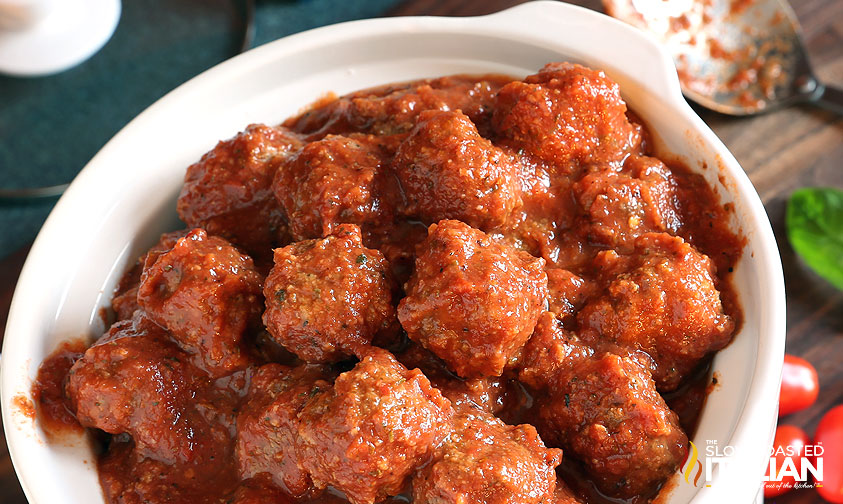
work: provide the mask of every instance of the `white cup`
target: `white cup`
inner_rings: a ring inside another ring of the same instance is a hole
[[[32,26],[46,17],[51,11],[54,6],[54,0],[0,0],[0,30],[22,30]]]

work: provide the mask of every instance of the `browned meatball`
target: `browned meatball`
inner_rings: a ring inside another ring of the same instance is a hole
[[[278,169],[273,185],[274,194],[286,212],[293,238],[299,240],[322,237],[332,233],[343,223],[354,224],[367,228],[392,222],[394,206],[398,196],[393,176],[387,172],[386,166],[397,145],[397,140],[368,135],[336,136],[331,135],[321,140],[309,143],[298,154]]]
[[[610,248],[631,248],[635,238],[646,232],[668,232],[675,235],[681,226],[676,189],[676,183],[670,170],[658,159],[644,157],[633,157],[626,162],[624,173],[607,169],[591,172],[573,185],[574,197],[585,212],[587,234],[585,238],[589,243]]]
[[[203,230],[195,229],[175,244],[171,250],[160,255],[148,254],[138,291],[138,302],[151,318],[167,329],[178,344],[195,357],[196,363],[215,376],[223,376],[247,366],[251,361],[244,340],[246,330],[259,324],[262,305],[261,292],[262,278],[255,270],[252,260],[221,238],[210,236]]]
[[[420,245],[415,270],[407,286],[408,295],[399,303],[398,316],[409,337],[437,355],[462,377],[499,376],[508,362],[528,339],[541,312],[545,308],[547,293],[547,277],[543,270],[544,261],[492,239],[484,233],[458,221],[443,221],[430,227],[428,238]]]
[[[137,262],[122,276],[115,289],[112,304],[117,320],[131,319],[135,311],[140,308],[137,297],[138,290],[144,265],[149,257],[157,257],[173,248],[177,241],[186,235],[189,230],[182,230],[162,234],[158,242],[144,254],[140,256]]]
[[[618,85],[601,72],[570,63],[549,63],[537,74],[529,76],[523,81],[514,81],[503,87],[498,93],[492,120],[494,129],[504,144],[555,164],[565,173],[570,163],[619,163],[628,154],[637,150],[641,141],[640,126],[631,123],[626,116],[626,105],[621,97]]]
[[[556,483],[555,467],[560,463],[562,450],[546,448],[532,425],[509,426],[489,414],[475,411],[457,415],[454,422],[454,429],[448,439],[438,451],[436,459],[417,473],[413,480],[413,502],[421,504],[543,504],[552,502]]]
[[[471,120],[460,111],[428,111],[420,113],[419,122],[399,148],[392,163],[401,185],[405,203],[401,210],[403,214],[430,224],[443,219],[457,219],[477,228],[488,230],[503,225],[514,208],[521,204],[518,171],[514,160],[488,140],[480,136]]]
[[[230,452],[227,426],[209,422],[195,407],[206,402],[195,394],[200,388],[208,385],[204,373],[189,363],[189,357],[176,345],[169,340],[165,331],[138,311],[134,319],[118,322],[74,364],[69,373],[67,392],[75,409],[77,418],[83,426],[96,428],[112,434],[128,433],[133,438],[139,454],[170,464],[193,465],[196,471],[206,471],[216,467],[213,459]]]
[[[540,317],[532,335],[524,347],[518,362],[518,379],[523,383],[537,390],[543,389],[548,386],[559,372],[570,369],[579,361],[592,355],[594,351],[578,338],[575,333],[565,329],[561,321],[551,312],[545,312]]]
[[[300,412],[299,445],[301,453],[301,466],[310,473],[315,486],[320,489],[329,484],[344,492],[352,504],[371,504],[387,496],[401,493],[406,480],[415,469],[429,461],[434,448],[446,437],[451,427],[452,407],[419,370],[408,371],[387,351],[373,347],[352,370],[339,375],[332,389],[316,395]]]
[[[177,207],[179,215],[190,227],[202,227],[212,234],[224,237],[257,256],[268,255],[272,247],[286,244],[289,240],[282,212],[272,193],[271,184],[278,162],[301,147],[301,142],[295,134],[285,129],[254,124],[231,139],[221,142],[198,162],[188,167]]]
[[[319,138],[329,133],[339,134],[354,131],[385,135],[407,132],[413,128],[420,112],[427,110],[461,110],[483,128],[490,114],[490,107],[499,88],[511,79],[503,76],[449,76],[403,84],[395,84],[358,91],[317,106],[303,114],[285,121],[285,125],[297,131],[309,134],[309,138]]]
[[[734,321],[724,312],[715,282],[714,268],[710,259],[696,250],[681,238],[659,233],[647,233],[636,239],[634,254],[620,255],[611,250],[598,255],[595,262],[606,282],[604,294],[587,303],[579,313],[580,333],[583,339],[596,345],[610,344],[636,351],[645,351],[654,361],[653,377],[661,390],[671,390],[676,388],[684,377],[708,354],[724,347],[730,341],[734,328]]]
[[[580,459],[599,488],[608,495],[625,498],[650,494],[679,467],[687,451],[687,438],[679,425],[677,416],[665,404],[648,372],[634,360],[610,354],[578,360],[570,369],[559,371],[545,395],[537,399],[538,420],[537,425],[542,436],[550,445],[563,447],[568,455]]]
[[[394,334],[397,329],[393,299],[394,282],[391,278],[388,264],[380,252],[362,246],[360,230],[356,225],[342,225],[332,235],[323,239],[299,242],[275,251],[275,264],[265,283],[266,310],[262,319],[275,340],[307,362],[334,362],[356,354],[369,345],[376,335]]]
[[[324,366],[308,365],[291,368],[277,364],[268,364],[255,371],[243,408],[237,418],[236,455],[240,477],[244,479],[262,475],[267,476],[278,486],[294,497],[305,495],[311,488],[311,481],[307,472],[301,468],[296,446],[299,424],[297,415],[306,401],[322,390],[328,390],[332,385],[327,381],[334,377]]]

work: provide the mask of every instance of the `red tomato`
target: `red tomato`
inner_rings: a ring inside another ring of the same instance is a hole
[[[810,442],[807,433],[800,428],[792,425],[779,425],[776,430],[773,446],[776,472],[779,472],[790,454],[793,462],[797,468],[801,467],[801,460],[804,449]],[[765,498],[774,497],[792,490],[797,479],[792,476],[783,476],[780,481],[776,479],[775,475],[771,478],[769,473],[770,467],[768,463],[767,470],[767,477],[772,480],[765,482],[764,494]]]
[[[815,437],[815,444],[822,445],[824,452],[822,456],[824,465],[823,474],[823,481],[817,483],[816,491],[826,500],[833,503],[843,503],[843,405],[838,405],[826,413],[818,425]]]
[[[818,376],[815,367],[805,360],[789,354],[785,354],[780,393],[779,416],[784,416],[811,406],[816,400],[819,390]]]

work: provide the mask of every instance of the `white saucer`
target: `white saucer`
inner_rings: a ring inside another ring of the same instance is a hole
[[[0,73],[18,76],[41,76],[57,73],[72,67],[86,60],[99,50],[109,39],[114,31],[120,18],[121,6],[120,0],[58,0],[53,9],[46,17],[30,27],[20,30],[0,30]]]

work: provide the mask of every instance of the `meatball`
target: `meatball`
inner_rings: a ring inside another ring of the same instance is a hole
[[[677,416],[665,404],[648,372],[635,361],[612,354],[604,354],[577,361],[572,367],[557,373],[547,393],[536,400],[539,432],[550,445],[563,447],[567,454],[579,458],[601,491],[611,496],[625,498],[641,495],[648,495],[659,487],[681,464],[687,451],[687,437],[680,427]]]
[[[600,270],[606,284],[603,294],[586,304],[578,315],[581,337],[586,341],[598,345],[612,344],[632,351],[645,351],[654,363],[653,376],[660,390],[668,391],[676,388],[687,374],[707,355],[726,346],[730,342],[735,322],[724,312],[719,293],[716,287],[714,268],[710,259],[696,250],[681,238],[659,233],[647,233],[636,239],[632,255],[619,255],[613,251],[602,252],[596,257],[595,266]]]
[[[188,168],[178,201],[177,208],[180,218],[191,227],[202,227],[211,234],[221,236],[242,247],[257,257],[268,255],[273,247],[286,244],[289,240],[282,210],[274,198],[271,185],[278,163],[301,148],[301,142],[297,135],[285,129],[254,124],[231,139],[221,142],[198,162]]]
[[[416,123],[420,112],[427,110],[461,110],[482,128],[486,124],[496,92],[509,78],[488,76],[478,78],[469,76],[450,76],[404,84],[396,84],[358,91],[315,107],[301,115],[287,120],[284,125],[308,135],[308,139],[321,138],[326,134],[353,131],[384,135],[407,133]]]
[[[371,504],[387,496],[400,493],[407,479],[416,468],[428,462],[436,446],[447,436],[451,426],[452,407],[418,370],[407,371],[388,351],[373,347],[353,369],[340,375],[336,380],[333,388],[317,394],[300,412],[299,445],[302,468],[310,472],[314,484],[318,489],[330,484],[344,492],[352,504]]]
[[[188,230],[181,230],[162,234],[157,243],[145,253],[139,257],[138,261],[122,276],[115,289],[112,301],[112,307],[118,320],[126,320],[131,318],[136,310],[140,308],[137,297],[139,286],[144,265],[149,257],[157,257],[173,248],[177,241],[187,234]]]
[[[543,269],[544,261],[492,239],[488,235],[461,222],[447,220],[430,226],[428,238],[420,245],[415,270],[407,286],[408,295],[399,303],[398,316],[409,337],[431,351],[446,362],[460,377],[500,376],[508,362],[528,339],[547,300],[547,278]]]
[[[627,107],[620,94],[619,87],[602,72],[569,63],[550,63],[537,74],[529,76],[523,81],[514,81],[501,88],[497,96],[492,119],[493,128],[503,144],[554,164],[565,173],[571,173],[577,164],[620,163],[630,153],[639,150],[641,141],[641,127],[629,121],[626,115]]]
[[[397,141],[368,135],[336,136],[331,135],[321,140],[308,143],[297,156],[278,169],[273,185],[274,194],[286,212],[293,238],[299,240],[323,237],[333,232],[343,223],[359,225],[365,229],[392,222],[397,190],[393,177],[386,170],[387,161],[397,147]]]
[[[175,341],[186,351],[195,356],[198,365],[214,376],[223,376],[249,365],[251,361],[244,340],[246,330],[260,324],[262,278],[255,270],[252,260],[221,238],[210,236],[202,229],[195,229],[186,236],[178,240],[171,250],[159,255],[148,254],[138,290],[138,302],[153,320],[167,329]]]
[[[128,433],[134,441],[139,454],[169,464],[191,464],[197,471],[215,467],[214,454],[228,453],[229,434],[225,426],[209,422],[195,407],[203,402],[196,392],[208,384],[205,374],[190,363],[189,358],[178,346],[171,342],[163,329],[138,312],[133,319],[118,322],[74,364],[68,375],[67,392],[81,425],[102,430],[112,434]]]
[[[571,369],[578,361],[593,355],[593,350],[579,339],[575,333],[564,329],[562,322],[550,312],[545,312],[540,317],[532,335],[524,347],[518,363],[518,379],[523,383],[536,390],[541,390],[548,386],[559,372]]]
[[[608,248],[629,249],[637,236],[647,232],[667,232],[675,235],[681,226],[676,189],[677,185],[669,169],[659,160],[645,157],[633,157],[625,162],[628,169],[620,173],[610,170],[599,170],[588,174],[572,186],[574,197],[585,213],[587,235],[584,239],[592,244]]]
[[[454,423],[454,430],[439,450],[434,461],[420,470],[413,479],[413,490],[414,502],[429,504],[544,504],[552,501],[556,483],[555,467],[560,463],[562,450],[546,448],[532,425],[509,426],[489,414],[478,412],[456,415]]]
[[[309,474],[301,468],[296,446],[299,424],[297,415],[307,400],[322,390],[327,390],[331,385],[328,380],[334,378],[328,369],[317,365],[307,365],[291,368],[277,364],[267,364],[258,369],[253,376],[243,407],[237,418],[237,431],[235,452],[240,478],[245,479],[261,475],[268,476],[272,482],[294,497],[302,497],[312,488]]]
[[[299,242],[275,251],[275,265],[266,280],[264,290],[266,309],[262,319],[275,340],[304,360],[310,362],[335,362],[356,354],[369,345],[377,334],[387,339],[398,330],[393,301],[394,282],[391,277],[388,264],[380,252],[362,246],[360,229],[356,226],[343,224],[333,235],[323,239]]]
[[[471,120],[460,111],[428,111],[420,113],[419,122],[399,148],[393,162],[395,172],[401,184],[404,197],[403,214],[430,224],[443,219],[457,219],[479,229],[488,230],[503,225],[514,208],[521,204],[518,171],[514,160],[488,140],[480,136]]]

